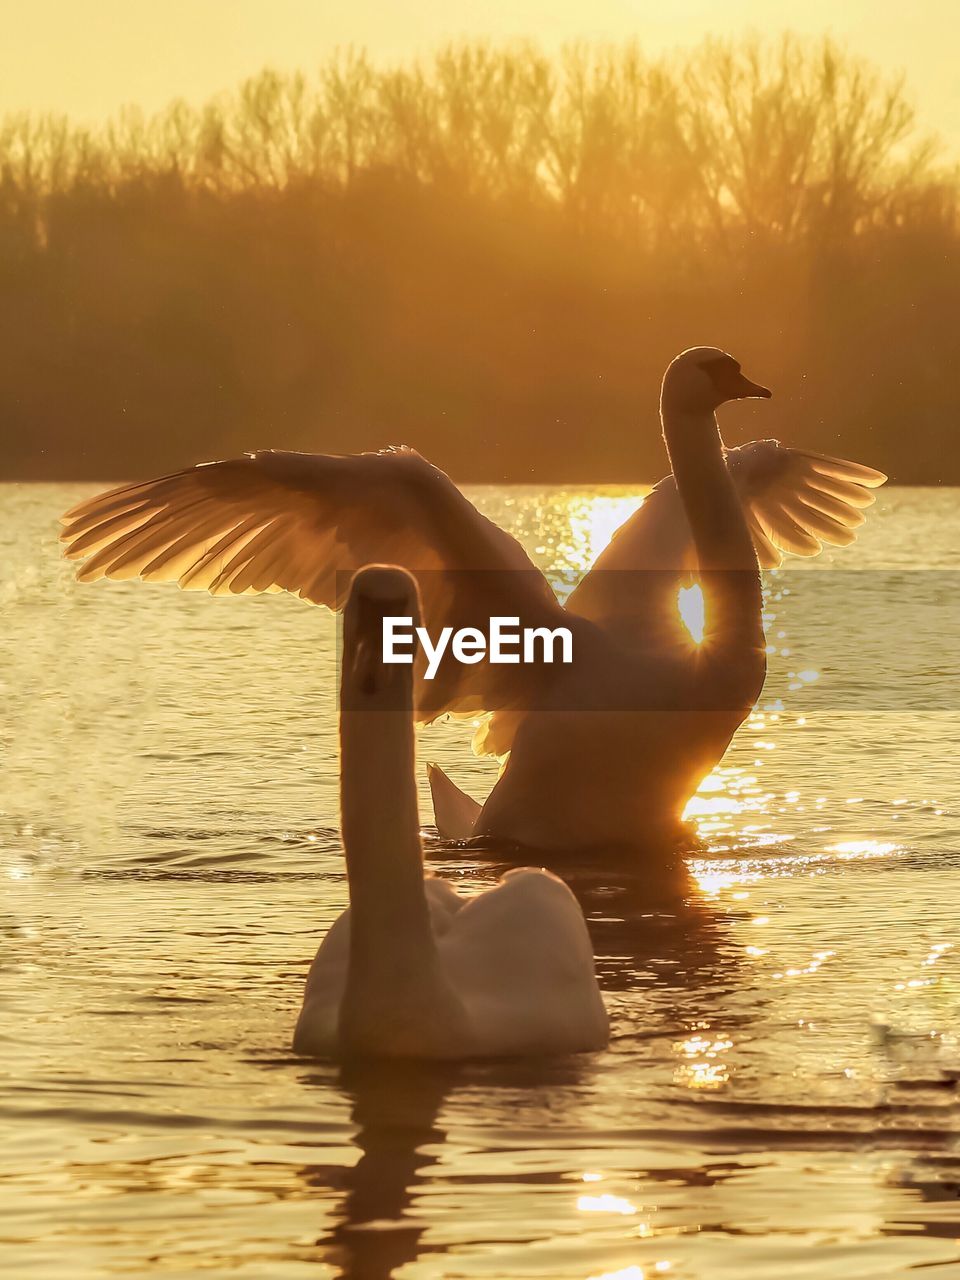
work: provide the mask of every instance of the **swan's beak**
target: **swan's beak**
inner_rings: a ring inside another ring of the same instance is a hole
[[[730,399],[757,398],[772,399],[772,392],[767,388],[750,380],[740,373],[737,379],[737,388]]]

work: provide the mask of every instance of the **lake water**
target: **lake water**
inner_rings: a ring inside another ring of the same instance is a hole
[[[701,891],[682,911],[651,911],[637,882],[579,873],[614,1031],[607,1053],[560,1061],[430,1070],[393,1066],[347,1074],[287,1051],[306,969],[322,933],[346,902],[338,839],[334,627],[330,615],[286,597],[216,600],[138,583],[78,586],[55,548],[56,517],[91,486],[0,487],[0,749],[0,1130],[0,1253],[9,1275],[69,1280],[117,1276],[386,1277],[721,1280],[956,1275],[960,1260],[960,951],[954,950],[960,891],[960,715],[945,697],[888,706],[863,695],[863,681],[903,685],[902,652],[922,640],[934,692],[956,676],[956,639],[918,621],[911,640],[884,641],[884,595],[892,579],[938,583],[941,609],[960,566],[958,491],[884,490],[857,545],[824,563],[858,572],[849,618],[875,618],[873,645],[852,644],[840,613],[770,608],[771,680],[759,710],[690,808],[711,853],[693,863]],[[543,566],[587,565],[639,497],[626,489],[474,489],[472,497],[520,536]],[[471,758],[468,726],[448,722],[424,732],[420,750],[480,797],[492,784],[496,763]],[[492,870],[462,856],[441,865],[467,892],[490,883]]]

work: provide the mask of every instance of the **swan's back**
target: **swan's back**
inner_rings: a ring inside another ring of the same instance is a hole
[[[442,972],[464,1005],[477,1038],[489,1047],[487,1051],[506,1055],[588,1051],[604,1047],[608,1038],[608,1022],[596,979],[592,947],[581,908],[566,883],[545,870],[522,868],[507,872],[495,887],[466,902],[452,919],[446,935],[437,939]]]
[[[572,892],[562,881],[547,871],[525,868],[508,871],[496,886],[471,899],[462,898],[446,881],[428,877],[424,885],[441,974],[465,1011],[472,1043],[470,1052],[452,1051],[450,1057],[519,1056],[582,1052],[603,1048],[608,1040],[608,1021],[595,975],[593,952],[582,912]],[[318,1056],[336,1056],[340,1049],[338,1023],[346,984],[350,944],[350,909],[341,914],[323,941],[311,967],[294,1040],[295,1051]]]

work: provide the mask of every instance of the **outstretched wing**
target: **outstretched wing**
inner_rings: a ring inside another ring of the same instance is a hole
[[[856,531],[865,521],[864,509],[876,502],[875,490],[887,481],[886,474],[862,464],[784,446],[775,440],[756,441],[727,452],[727,463],[738,490],[762,567],[771,569],[781,565],[784,552],[806,557],[818,555],[825,545],[846,546],[855,541]]]
[[[751,531],[761,567],[779,567],[785,552],[801,556],[816,556],[825,545],[848,546],[865,518],[863,509],[875,502],[874,489],[886,482],[885,474],[860,464],[783,446],[777,440],[764,440],[727,451],[726,458]],[[679,580],[697,569],[696,551],[673,475],[661,481],[631,518],[620,529],[567,601],[567,610],[635,638],[641,633],[650,643],[661,643],[669,633],[678,633],[676,602]]]
[[[76,574],[83,583],[105,578],[176,582],[184,589],[236,595],[289,591],[308,601],[337,609],[343,603],[351,572],[368,563],[401,564],[418,578],[426,627],[434,638],[442,627],[487,626],[490,615],[521,616],[524,625],[559,625],[564,615],[549,585],[514,538],[478,512],[447,476],[410,449],[399,448],[371,454],[332,456],[266,451],[202,465],[155,480],[121,487],[83,501],[63,516],[66,557],[84,561]],[[470,666],[445,660],[433,682],[418,680],[418,716],[427,721],[447,711],[467,713],[518,705],[528,694],[529,668],[483,662]]]

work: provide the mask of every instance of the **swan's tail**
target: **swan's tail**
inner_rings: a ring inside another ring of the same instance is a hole
[[[434,809],[435,823],[441,838],[448,840],[465,840],[471,837],[481,810],[481,805],[458,788],[436,764],[428,763],[427,768]]]

